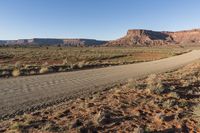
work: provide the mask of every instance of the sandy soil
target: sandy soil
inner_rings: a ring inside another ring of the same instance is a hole
[[[15,116],[17,114],[21,114],[25,112],[29,112],[55,104],[65,101],[71,98],[78,97],[99,91],[107,88],[112,86],[117,83],[121,83],[125,82],[128,78],[138,78],[153,73],[158,73],[167,71],[175,69],[199,58],[200,58],[200,52],[196,50],[189,53],[165,59],[150,62],[119,66],[104,68],[64,73],[53,74],[37,76],[24,77],[5,79],[0,80],[0,115],[1,119]]]
[[[15,132],[24,133],[29,132],[38,133],[67,132],[74,133],[78,132],[82,133],[99,132],[122,132],[127,133],[131,132],[136,133],[191,133],[200,133],[200,79],[200,60],[196,61],[196,62],[174,71],[160,74],[152,74],[146,77],[137,80],[133,79],[129,79],[127,83],[123,85],[116,85],[110,89],[98,92],[94,94],[72,100],[50,107],[26,114],[17,116],[9,120],[4,121],[0,121],[0,132]]]

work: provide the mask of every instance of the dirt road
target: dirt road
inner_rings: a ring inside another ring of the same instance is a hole
[[[53,74],[43,75],[24,77],[5,79],[0,79],[0,118],[12,117],[13,115],[22,113],[25,111],[30,111],[67,100],[73,97],[75,97],[88,94],[105,88],[111,86],[116,83],[122,82],[130,78],[136,78],[147,75],[153,73],[158,73],[167,71],[175,69],[193,61],[200,58],[200,50],[196,50],[189,53],[165,59],[150,62],[134,64],[128,65],[116,66],[104,68],[87,70],[70,72]]]

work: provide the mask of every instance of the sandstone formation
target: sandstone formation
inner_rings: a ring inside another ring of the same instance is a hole
[[[151,46],[170,45],[174,45],[178,44],[182,45],[195,44],[200,43],[200,29],[187,30],[183,31],[174,32],[162,31],[161,32],[157,31],[138,29],[133,29],[135,30],[128,30],[127,35],[119,39],[111,41],[102,41],[91,39],[60,39],[42,38],[26,39],[12,40],[8,40],[4,41],[0,40],[0,45],[51,45],[72,46],[100,46],[98,45],[107,46]]]
[[[152,45],[165,45],[170,44],[168,45],[179,44],[183,44],[181,45],[188,44],[200,43],[200,29],[189,30],[187,31],[169,32],[160,32],[156,31],[146,30],[138,29],[140,30],[129,30],[127,33],[127,35],[121,38],[107,43],[106,46],[128,46],[143,45],[147,45],[145,46]]]
[[[33,39],[26,39],[12,40],[0,41],[0,45],[4,44],[5,45],[53,45],[70,46],[86,46],[101,45],[107,43],[106,41],[102,41],[91,39],[59,39],[43,38],[35,38]]]

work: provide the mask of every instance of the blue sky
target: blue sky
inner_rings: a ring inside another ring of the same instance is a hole
[[[139,29],[164,30],[169,30],[173,31],[187,29],[200,28],[200,0],[0,0],[0,40],[11,39],[34,38],[34,37],[47,38],[49,37],[54,38],[91,38],[105,40],[109,40],[116,39],[126,34],[128,29]]]

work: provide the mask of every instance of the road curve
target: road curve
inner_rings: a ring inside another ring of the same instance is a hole
[[[175,69],[200,58],[200,50],[194,50],[194,51],[181,55],[155,61],[134,64],[95,69],[86,70],[70,72],[52,74],[44,75],[32,76],[4,79],[0,79],[0,119],[13,116],[17,114],[23,113],[25,111],[29,111],[48,106],[57,103],[61,102],[70,98],[93,92],[99,90],[104,89],[118,82],[122,82],[130,78],[135,78],[147,75],[153,73],[158,73],[167,71]]]

